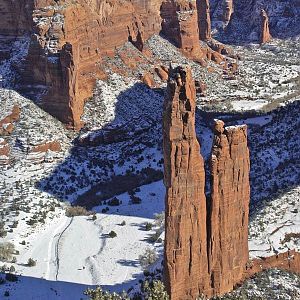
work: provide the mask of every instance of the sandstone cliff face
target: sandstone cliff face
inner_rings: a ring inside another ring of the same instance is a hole
[[[172,299],[190,299],[205,289],[208,281],[206,247],[206,203],[204,191],[205,179],[203,159],[200,154],[200,147],[195,134],[195,88],[190,69],[184,69],[180,67],[170,71],[166,96],[164,105],[163,126],[163,136],[165,165],[166,205],[165,272],[167,289]]]
[[[300,17],[299,2],[298,0],[283,1],[277,0],[261,0],[255,1],[241,0],[233,2],[233,8],[234,12],[230,15],[230,20],[227,21],[227,11],[230,11],[230,1],[226,0],[222,1],[216,0],[210,0],[212,15],[212,20],[213,28],[218,30],[219,32],[215,37],[219,40],[226,43],[235,42],[260,42],[261,38],[262,24],[262,19],[261,12],[262,8],[266,11],[269,17],[269,26],[274,37],[286,39],[285,38],[295,37],[300,34],[299,17]]]
[[[210,7],[209,0],[197,0],[198,16],[199,36],[200,40],[207,40],[211,38],[211,26],[210,11]]]
[[[262,25],[261,29],[261,33],[260,42],[262,43],[266,43],[270,41],[271,39],[271,35],[269,29],[269,19],[267,14],[265,10],[261,10]]]
[[[101,57],[108,55],[113,55],[116,47],[120,46],[128,40],[132,41],[138,49],[143,50],[143,40],[160,31],[160,11],[161,0],[155,1],[145,0],[147,1],[89,0],[74,1],[68,0],[45,0],[41,1],[27,0],[18,5],[17,9],[10,5],[12,1],[7,0],[1,9],[8,14],[0,23],[0,34],[13,35],[17,36],[25,32],[33,33],[23,76],[23,85],[28,86],[35,84],[45,87],[48,91],[47,95],[42,100],[42,104],[47,111],[71,127],[80,128],[81,124],[80,119],[83,109],[84,101],[92,95],[94,85],[96,78],[105,79],[105,74],[101,67]],[[71,63],[68,67],[66,64]]]
[[[178,48],[182,49],[185,54],[193,58],[203,58],[203,52],[200,46],[199,40],[198,17],[196,2],[194,1],[181,0],[181,1],[168,0],[162,4],[161,8],[162,26],[162,31],[165,36],[173,42]]]
[[[248,220],[250,193],[249,174],[250,169],[249,156],[249,151],[247,145],[247,126],[241,126],[223,128],[225,124],[221,121],[216,121],[211,163],[211,199],[208,211],[208,215],[207,224],[209,233],[208,240],[209,271],[211,275],[212,285],[215,294],[220,294],[232,290],[234,286],[243,276],[244,268],[248,260]]]

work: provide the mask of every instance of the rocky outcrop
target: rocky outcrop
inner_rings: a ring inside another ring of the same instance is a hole
[[[60,152],[61,150],[61,146],[59,142],[57,141],[49,141],[51,142],[47,142],[32,146],[30,150],[30,152],[46,152],[50,150],[50,151],[55,152]]]
[[[200,40],[204,40],[203,41],[207,40],[211,38],[211,26],[210,11],[210,7],[209,0],[197,0],[198,17],[199,35]]]
[[[8,135],[12,133],[14,129],[14,127],[13,123],[19,120],[20,116],[20,109],[18,105],[14,105],[11,112],[9,114],[2,116],[2,118],[0,120],[0,136],[3,135]]]
[[[194,299],[203,293],[208,297],[225,293],[231,290],[235,284],[243,278],[245,267],[248,261],[248,217],[250,193],[249,182],[249,151],[247,145],[246,126],[241,126],[224,128],[223,121],[217,121],[215,125],[215,135],[212,152],[211,173],[211,195],[206,204],[204,188],[205,175],[203,159],[200,153],[200,148],[195,131],[195,84],[192,78],[191,70],[178,67],[170,72],[164,106],[163,130],[166,198],[165,266],[166,278],[166,285],[172,300]]]
[[[206,204],[204,186],[205,176],[204,165],[195,131],[195,84],[192,78],[191,69],[178,67],[170,72],[164,106],[163,130],[166,198],[165,265],[166,285],[172,300],[193,299],[202,294],[209,297],[230,291],[236,283],[243,279],[245,267],[248,261],[248,218],[250,191],[249,184],[249,153],[247,145],[246,126],[241,126],[224,128],[223,121],[217,121],[215,125],[215,135],[212,152],[211,173],[211,194]]]
[[[232,14],[233,14],[234,10],[233,0],[223,0],[224,4],[223,3],[224,7],[223,22],[224,20],[225,24],[228,24],[230,22]]]
[[[199,295],[201,291],[205,290],[209,279],[208,274],[206,235],[206,201],[204,191],[205,179],[203,158],[200,153],[200,148],[195,131],[195,124],[196,92],[190,69],[178,68],[170,71],[167,90],[164,104],[163,123],[164,167],[164,181],[166,188],[166,197],[165,201],[166,209],[165,250],[165,265],[166,287],[172,299],[192,299],[191,296]]]
[[[200,59],[204,58],[205,54],[200,46],[199,40],[198,17],[196,2],[192,1],[184,0],[180,1],[168,0],[162,4],[161,8],[162,26],[162,31],[165,36],[170,40],[188,56],[194,59]]]
[[[71,127],[81,128],[80,118],[83,110],[84,101],[92,95],[94,85],[96,78],[105,79],[105,74],[101,67],[101,57],[115,54],[115,49],[130,40],[139,50],[143,50],[144,39],[160,31],[161,25],[160,10],[161,0],[153,1],[125,1],[111,0],[107,1],[91,0],[70,1],[72,0],[12,1],[6,0],[4,7],[0,7],[7,14],[0,23],[0,34],[20,35],[26,32],[33,33],[25,66],[22,72],[22,90],[32,90],[32,84],[42,87],[44,86],[48,92],[42,100],[42,106],[53,115]],[[9,4],[14,2],[19,2],[17,9]]]
[[[9,156],[10,148],[8,143],[2,138],[0,138],[0,156]]]
[[[265,43],[269,42],[271,39],[272,38],[269,29],[269,19],[267,14],[265,10],[262,9],[261,12],[262,25],[261,26],[261,34],[260,41],[262,44]]]
[[[249,156],[249,151],[247,145],[247,126],[237,126],[224,128],[224,123],[221,121],[216,121],[214,129],[215,133],[212,151],[211,166],[211,198],[209,203],[207,219],[208,233],[208,252],[209,270],[211,281],[211,285],[214,294],[220,294],[232,290],[236,283],[240,281],[243,276],[244,268],[248,261],[249,256],[248,251],[248,219],[250,195],[249,173],[250,169]]]
[[[10,157],[10,147],[6,140],[2,138],[0,138],[0,165],[5,165],[9,164],[9,159],[10,161],[9,155]]]

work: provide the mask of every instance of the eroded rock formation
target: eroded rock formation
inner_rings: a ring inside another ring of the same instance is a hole
[[[200,40],[204,40],[203,41],[207,40],[211,38],[211,28],[210,9],[209,0],[197,0],[198,16],[199,36]]]
[[[249,153],[247,142],[247,125],[224,127],[224,123],[219,120],[215,121],[210,171],[211,179],[210,194],[205,193],[204,186],[205,176],[204,165],[195,131],[195,85],[189,68],[178,67],[170,70],[167,90],[165,98],[163,119],[164,165],[166,193],[165,268],[165,281],[171,300],[194,300],[200,295],[211,297],[229,292],[236,286],[257,273],[270,268],[277,268],[300,273],[300,254],[292,250],[269,257],[259,259],[249,260],[248,243],[248,227],[250,194],[249,175],[250,168]]]
[[[168,0],[162,4],[161,9],[161,15],[163,20],[162,25],[162,31],[167,38],[169,39],[188,56],[195,59],[196,58],[200,59],[204,57],[203,49],[201,49],[199,41],[198,16],[196,3],[195,1],[181,0],[180,1]]]
[[[231,127],[224,129],[224,123],[220,121],[216,122],[211,168],[211,185],[212,193],[206,204],[204,189],[205,174],[204,165],[195,131],[195,85],[189,68],[178,67],[170,72],[164,107],[163,127],[166,195],[166,233],[165,250],[166,284],[172,300],[194,299],[203,293],[207,296],[217,295],[231,290],[236,282],[240,281],[244,274],[244,270],[248,259],[248,216],[250,191],[249,186],[249,154],[247,142],[246,126]]]
[[[211,198],[209,203],[207,219],[208,233],[208,251],[209,271],[211,278],[211,286],[215,294],[220,294],[232,290],[235,284],[243,278],[244,268],[247,263],[249,258],[248,249],[248,219],[250,194],[249,173],[250,169],[249,152],[247,145],[247,126],[237,126],[224,128],[224,123],[217,120],[214,129],[215,133],[212,151],[211,166]]]
[[[262,9],[261,12],[262,23],[261,32],[260,42],[262,43],[266,43],[270,41],[272,37],[271,36],[269,28],[269,19],[267,14],[265,10]]]
[[[0,119],[0,136],[3,135],[7,135],[12,133],[14,129],[14,127],[13,123],[19,120],[20,116],[20,109],[18,105],[14,105],[11,112]]]
[[[180,67],[170,71],[166,96],[164,104],[163,129],[164,155],[164,162],[165,174],[164,181],[166,188],[166,214],[165,265],[166,283],[171,299],[189,299],[193,295],[198,295],[207,288],[208,276],[206,234],[206,201],[204,191],[205,179],[203,158],[200,153],[200,148],[195,131],[195,96],[196,92],[190,69],[184,69]]]

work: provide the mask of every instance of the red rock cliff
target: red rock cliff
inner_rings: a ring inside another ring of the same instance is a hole
[[[176,1],[172,0],[164,2],[161,7],[162,25],[162,31],[168,38],[174,42],[177,47],[183,50],[187,53],[199,50],[200,49],[199,40],[199,32],[197,22],[198,22],[196,2],[185,0]]]
[[[211,26],[210,9],[209,0],[197,0],[198,17],[199,35],[200,40],[207,40],[211,38]]]
[[[166,205],[165,272],[167,289],[172,299],[189,299],[207,288],[208,276],[207,270],[206,239],[206,203],[204,191],[205,179],[203,158],[200,153],[200,148],[195,131],[195,88],[190,69],[178,68],[170,71],[166,96],[164,104],[163,127],[163,133],[165,172],[164,182],[166,187]]]
[[[211,198],[208,210],[208,218],[207,222],[208,230],[208,243],[209,271],[211,275],[211,285],[214,294],[218,295],[232,290],[235,285],[243,276],[244,268],[248,261],[248,219],[250,195],[249,172],[250,167],[249,156],[249,151],[247,145],[247,126],[224,127],[223,121],[216,121],[215,128],[215,134],[212,151],[211,166]]]
[[[153,34],[159,32],[161,25],[160,10],[161,0],[153,1],[148,0],[144,1],[130,0],[125,1],[115,0],[104,1],[100,0],[82,0],[78,1],[64,0],[47,0],[37,1],[33,0],[19,1],[12,1],[6,0],[0,9],[7,14],[0,22],[0,34],[19,35],[25,32],[33,33],[23,77],[23,86],[35,84],[48,88],[48,93],[41,101],[46,110],[70,126],[77,128],[81,127],[80,117],[83,110],[84,100],[91,96],[96,78],[105,78],[105,74],[101,68],[101,58],[106,55],[113,55],[116,47],[120,46],[129,40],[140,48],[142,39],[146,39]],[[71,57],[73,67],[65,65],[66,52],[65,45],[73,50],[68,51]],[[10,2],[18,3],[16,8]]]

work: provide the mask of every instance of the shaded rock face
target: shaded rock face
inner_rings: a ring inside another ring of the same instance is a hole
[[[161,26],[160,11],[161,0],[153,1],[148,1],[90,0],[70,1],[72,0],[13,1],[5,0],[5,5],[0,7],[7,16],[0,21],[0,34],[19,36],[26,32],[32,34],[28,57],[22,74],[23,86],[35,84],[39,86],[44,86],[48,91],[47,95],[42,99],[42,104],[47,111],[71,127],[81,128],[80,116],[83,110],[84,100],[92,95],[94,84],[97,78],[104,79],[106,75],[101,68],[101,57],[108,55],[113,55],[116,47],[120,46],[129,40],[133,41],[138,49],[143,50],[143,40],[160,31]],[[10,6],[11,2],[21,2],[15,10],[14,5]],[[65,65],[71,61],[72,66]]]
[[[228,21],[227,12],[230,12],[230,0],[210,0],[210,3],[212,15],[211,14],[213,28],[219,32],[214,37],[225,43],[229,43],[260,42],[262,27],[262,19],[261,10],[264,9],[267,13],[269,17],[269,26],[273,37],[285,39],[290,38],[297,37],[300,33],[299,16],[300,18],[299,1],[297,0],[282,1],[280,0],[261,0],[255,1],[241,0],[233,2],[233,12],[230,16],[230,20]]]
[[[198,17],[199,35],[200,40],[207,40],[211,38],[211,26],[210,11],[210,7],[209,0],[197,0]]]
[[[209,233],[208,238],[208,247],[209,273],[211,274],[212,286],[214,293],[219,294],[232,290],[236,282],[240,281],[243,276],[244,268],[249,259],[248,250],[248,221],[250,194],[249,174],[250,170],[249,153],[247,145],[247,126],[230,127],[224,128],[224,123],[221,121],[216,121],[215,128],[215,133],[212,151],[211,166],[211,199],[209,203],[207,224]]]
[[[162,27],[162,31],[165,36],[169,39],[179,48],[183,50],[183,52],[189,56],[197,57],[202,57],[203,55],[199,42],[198,16],[196,2],[186,0],[180,1],[168,0],[163,3],[161,7]]]
[[[165,266],[166,286],[172,300],[193,299],[202,294],[209,297],[230,291],[236,283],[242,279],[248,259],[248,217],[250,193],[249,184],[249,151],[247,145],[246,126],[241,126],[225,128],[222,121],[216,122],[211,164],[211,195],[206,202],[204,189],[205,183],[205,176],[204,165],[195,131],[195,85],[189,68],[178,67],[170,72],[164,106],[163,128],[166,198]]]
[[[262,43],[266,43],[270,41],[271,39],[271,35],[269,29],[269,19],[267,14],[265,10],[262,9],[261,12],[262,23],[261,32],[260,42]]]
[[[204,191],[205,182],[204,165],[195,131],[195,88],[190,69],[184,69],[180,67],[170,71],[166,96],[164,104],[163,127],[163,132],[165,172],[164,182],[166,187],[166,197],[165,201],[166,207],[165,250],[165,272],[167,289],[172,299],[189,299],[207,288],[208,276],[208,268],[206,250],[206,201]]]

